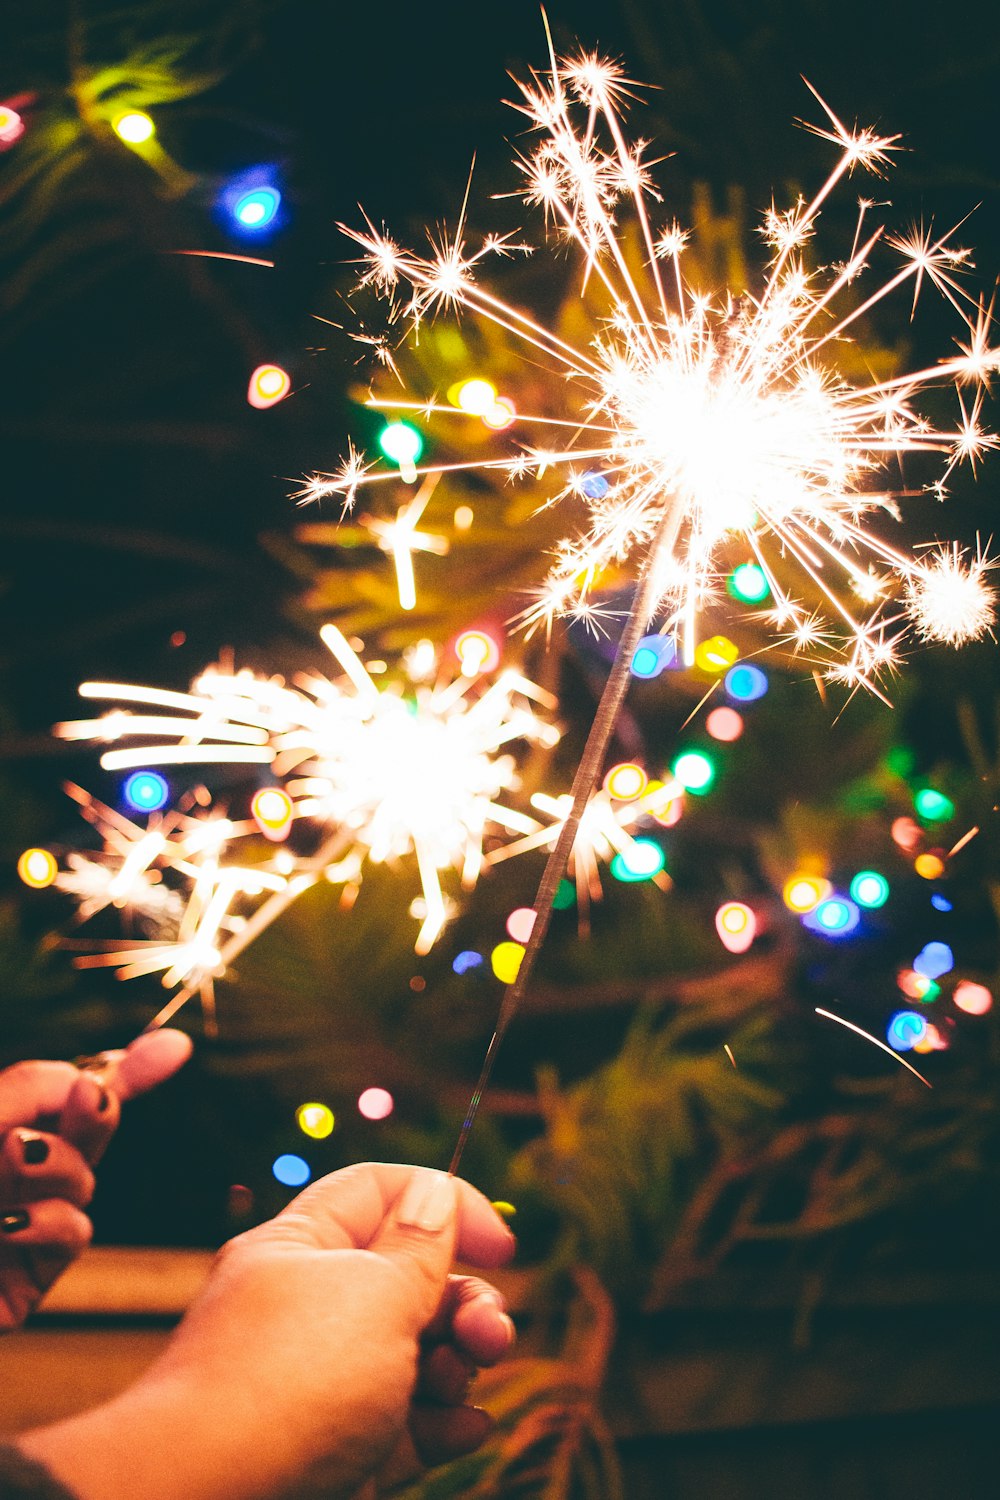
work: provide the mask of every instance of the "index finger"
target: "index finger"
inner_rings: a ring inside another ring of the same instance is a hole
[[[122,1103],[154,1088],[176,1072],[189,1058],[194,1045],[188,1035],[176,1029],[165,1028],[141,1035],[125,1049],[104,1052],[89,1062],[89,1068],[107,1088],[113,1091]]]
[[[0,1072],[0,1131],[16,1125],[35,1126],[56,1123],[69,1095],[80,1075],[76,1067],[67,1062],[38,1060],[18,1062]]]

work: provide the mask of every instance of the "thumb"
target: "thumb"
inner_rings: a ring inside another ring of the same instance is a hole
[[[457,1226],[457,1203],[455,1178],[440,1172],[417,1168],[413,1171],[400,1196],[389,1211],[367,1248],[393,1261],[404,1274],[410,1290],[409,1308],[412,1312],[414,1333],[420,1333],[434,1316],[444,1294],[454,1255]]]

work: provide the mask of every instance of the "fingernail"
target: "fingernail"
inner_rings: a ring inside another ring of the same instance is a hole
[[[503,1313],[501,1320],[507,1335],[507,1342],[508,1348],[513,1344],[516,1338],[516,1328],[511,1318],[507,1315]]]
[[[47,1160],[50,1150],[49,1143],[42,1137],[24,1132],[19,1132],[23,1160],[26,1165],[39,1165]]]
[[[27,1210],[19,1209],[0,1217],[0,1231],[5,1234],[13,1234],[27,1228],[30,1223],[30,1216]]]
[[[104,1087],[100,1085],[99,1090],[99,1097],[97,1107],[99,1113],[105,1113],[109,1107],[110,1099],[108,1093]]]
[[[455,1196],[454,1179],[446,1174],[420,1172],[412,1176],[401,1199],[397,1212],[397,1219],[400,1224],[430,1233],[437,1233],[443,1230],[452,1219],[455,1211]]]

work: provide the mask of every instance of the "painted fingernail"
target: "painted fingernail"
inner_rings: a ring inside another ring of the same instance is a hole
[[[49,1144],[43,1137],[25,1132],[20,1132],[19,1137],[21,1144],[23,1161],[27,1165],[40,1165],[46,1161],[50,1152]]]
[[[105,1113],[109,1107],[110,1101],[109,1094],[103,1086],[100,1086],[97,1108],[99,1113]]]
[[[402,1225],[419,1229],[429,1233],[437,1233],[443,1230],[453,1217],[455,1210],[455,1194],[454,1179],[446,1174],[419,1172],[411,1177],[397,1210],[397,1220]]]
[[[30,1223],[30,1216],[27,1210],[19,1209],[0,1217],[0,1231],[5,1234],[10,1235],[27,1228]]]

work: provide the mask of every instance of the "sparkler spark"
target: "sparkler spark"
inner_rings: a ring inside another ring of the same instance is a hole
[[[583,282],[604,302],[586,343],[577,345],[484,287],[478,274],[497,239],[469,247],[464,205],[455,231],[431,237],[429,254],[404,249],[373,225],[345,231],[362,250],[362,282],[388,298],[415,328],[432,314],[459,311],[488,320],[520,342],[533,362],[549,366],[567,411],[518,415],[519,431],[539,434],[500,460],[426,465],[417,475],[497,467],[511,477],[555,475],[548,503],[584,505],[587,526],[561,543],[540,595],[520,616],[528,632],[561,616],[592,617],[595,592],[633,574],[636,595],[573,787],[572,804],[552,851],[534,903],[537,917],[516,981],[509,987],[451,1165],[457,1167],[502,1037],[517,1007],[550,920],[553,897],[586,810],[627,682],[630,657],[642,630],[657,616],[682,639],[686,662],[693,661],[700,605],[715,593],[729,552],[753,557],[771,592],[770,623],[795,653],[811,657],[823,679],[882,694],[877,681],[897,667],[909,636],[959,643],[990,628],[995,613],[982,556],[972,563],[956,548],[927,562],[888,542],[873,522],[900,518],[891,470],[906,456],[938,455],[943,465],[938,495],[959,463],[975,464],[997,441],[981,424],[982,392],[1000,357],[990,340],[991,311],[967,295],[960,280],[969,252],[929,227],[893,236],[869,220],[875,202],[862,198],[847,258],[815,270],[806,254],[827,199],[856,169],[883,176],[900,139],[844,124],[812,89],[825,120],[806,128],[839,151],[834,167],[812,198],[766,213],[762,233],[772,255],[760,288],[697,292],[684,276],[685,230],[663,214],[644,144],[628,142],[623,117],[634,87],[616,64],[588,52],[557,60],[550,43],[550,68],[520,84],[520,109],[540,142],[517,158],[526,205],[541,209],[548,229],[579,252]],[[864,317],[899,290],[910,296],[910,313],[927,285],[949,302],[965,333],[958,354],[922,369],[864,383],[850,378],[841,353]],[[309,481],[309,495],[338,494],[348,508],[361,488],[392,478],[352,449],[341,474]],[[919,410],[919,397],[942,384],[956,387],[960,414],[953,425],[939,425]],[[880,243],[901,261],[873,291],[857,290]],[[638,236],[640,254],[618,224],[624,206]],[[435,403],[417,397],[409,408],[433,421]],[[970,402],[957,387],[977,386]]]
[[[301,675],[291,687],[282,680],[210,667],[186,694],[129,684],[87,682],[80,689],[85,697],[171,711],[157,714],[115,708],[102,717],[55,726],[65,738],[138,743],[103,751],[103,768],[182,763],[263,763],[288,795],[293,826],[311,828],[314,853],[297,856],[284,847],[267,865],[227,862],[238,841],[261,831],[255,821],[232,822],[208,811],[200,818],[172,815],[143,829],[80,792],[85,814],[102,829],[111,851],[104,864],[70,859],[70,870],[57,878],[62,887],[81,897],[81,919],[110,903],[155,906],[161,871],[174,871],[187,884],[187,902],[171,887],[160,903],[170,931],[144,942],[110,943],[76,961],[83,967],[114,967],[126,978],[162,971],[166,988],[181,987],[156,1019],[161,1023],[197,991],[209,1006],[213,980],[305,890],[323,877],[355,888],[366,864],[415,861],[420,882],[418,954],[430,951],[453,907],[441,879],[447,870],[457,871],[466,890],[475,884],[483,864],[483,837],[489,832],[529,833],[538,823],[498,800],[518,783],[513,747],[518,741],[554,745],[559,732],[538,710],[555,708],[555,699],[511,668],[497,674],[439,671],[433,647],[412,653],[410,690],[380,688],[341,633],[329,624],[320,634],[341,667],[342,676]],[[256,901],[261,901],[249,917],[234,908]]]
[[[833,1021],[858,1035],[886,1053],[916,1077],[928,1088],[932,1088],[930,1082],[911,1064],[895,1050],[859,1026],[843,1017],[819,1007],[815,1007],[816,1014]]]
[[[462,217],[456,232],[433,239],[429,255],[404,249],[372,226],[346,230],[363,251],[362,281],[397,302],[415,325],[432,313],[459,308],[492,321],[548,361],[569,403],[569,416],[518,414],[521,429],[552,433],[501,459],[424,466],[417,473],[435,476],[453,469],[501,468],[513,476],[558,474],[549,502],[574,501],[589,513],[586,530],[562,542],[540,596],[520,617],[526,630],[595,608],[591,596],[651,547],[657,553],[651,610],[681,635],[691,661],[700,603],[714,593],[727,552],[749,550],[765,573],[773,596],[772,624],[796,649],[816,656],[827,678],[870,688],[897,664],[908,636],[959,643],[987,630],[995,617],[984,556],[968,559],[957,546],[928,562],[890,544],[871,523],[899,513],[889,468],[908,454],[942,454],[945,479],[961,461],[974,464],[997,440],[981,426],[982,390],[968,403],[960,391],[956,424],[938,426],[918,411],[917,400],[930,386],[984,384],[1000,360],[989,339],[992,312],[969,296],[958,279],[969,253],[929,227],[894,236],[867,222],[874,205],[862,199],[850,254],[835,268],[811,270],[805,252],[829,195],[856,168],[882,174],[900,138],[845,126],[816,94],[827,121],[807,128],[840,150],[835,167],[811,200],[765,214],[762,234],[773,255],[761,289],[694,293],[682,274],[687,236],[674,219],[665,220],[641,149],[626,140],[622,116],[632,86],[614,63],[582,53],[521,84],[520,110],[543,139],[519,160],[526,203],[542,208],[548,224],[581,253],[584,283],[599,282],[606,305],[587,346],[578,348],[485,288],[477,276],[496,239],[469,249]],[[920,370],[861,385],[849,380],[836,359],[860,319],[893,293],[909,287],[913,302],[928,284],[951,303],[966,335],[957,355]],[[341,474],[310,480],[309,495],[339,494],[348,506],[360,488],[394,477],[352,450]],[[867,296],[854,290],[880,241],[902,263]],[[446,409],[424,399],[382,401],[376,393],[369,404],[413,411],[430,422]],[[617,222],[627,201],[644,250],[638,262]],[[796,596],[802,589],[820,600],[819,607]],[[552,441],[567,426],[569,442]]]

